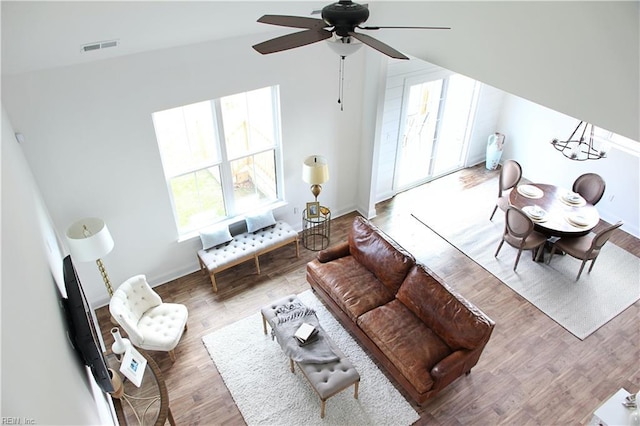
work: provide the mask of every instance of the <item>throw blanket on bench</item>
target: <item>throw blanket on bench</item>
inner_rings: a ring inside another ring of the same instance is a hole
[[[272,335],[275,336],[285,354],[294,361],[311,364],[320,364],[327,363],[339,360],[339,356],[335,354],[331,347],[323,329],[321,327],[313,309],[307,307],[300,303],[293,302],[279,308],[276,314],[275,325],[272,330]],[[301,347],[293,336],[301,324],[305,322],[315,326],[319,332],[316,340]]]

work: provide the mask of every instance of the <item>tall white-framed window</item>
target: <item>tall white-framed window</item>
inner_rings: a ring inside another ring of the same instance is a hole
[[[282,200],[281,153],[279,91],[276,85],[207,101],[200,102],[153,113],[152,117],[164,171],[179,235],[185,235],[207,226]]]

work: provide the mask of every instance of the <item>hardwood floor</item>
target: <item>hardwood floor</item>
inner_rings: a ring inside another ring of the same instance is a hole
[[[440,394],[420,407],[414,405],[420,416],[419,425],[568,424],[587,424],[596,408],[621,387],[633,392],[640,390],[640,301],[633,305],[583,341],[579,340],[459,251],[413,219],[410,214],[414,208],[440,208],[437,197],[463,191],[488,179],[495,179],[498,172],[475,166],[403,193],[377,206],[378,215],[373,222],[421,260],[496,322],[496,328],[479,362],[470,375],[457,380]],[[253,263],[248,262],[216,275],[220,292],[213,294],[209,278],[198,271],[155,288],[164,300],[185,304],[190,311],[189,328],[176,349],[176,362],[172,364],[166,353],[151,353],[165,375],[173,415],[178,425],[226,425],[245,424],[243,419],[201,341],[203,336],[255,312],[275,298],[309,289],[305,279],[305,264],[317,254],[301,247],[299,259],[293,247],[289,246],[261,257],[262,275],[256,275]],[[355,213],[332,220],[331,245],[345,239]],[[621,231],[616,231],[611,240],[640,258],[640,240]],[[104,307],[96,311],[107,348],[112,344],[108,308]],[[256,332],[261,332],[261,324],[256,324]]]

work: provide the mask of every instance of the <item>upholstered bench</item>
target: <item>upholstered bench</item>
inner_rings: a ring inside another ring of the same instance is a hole
[[[257,273],[260,274],[259,256],[266,253],[291,243],[295,244],[296,252],[296,257],[299,257],[299,251],[298,234],[291,226],[284,222],[278,221],[274,224],[254,232],[249,232],[243,220],[230,228],[233,228],[231,240],[207,249],[202,249],[197,252],[197,256],[202,272],[209,275],[214,292],[217,292],[217,284],[215,278],[215,274],[249,260],[254,259]]]
[[[353,365],[337,346],[329,339],[327,339],[334,353],[338,356],[338,360],[326,363],[319,364],[313,363],[295,362],[290,358],[290,368],[292,373],[296,373],[294,365],[297,364],[311,386],[318,395],[321,401],[321,418],[324,418],[325,414],[326,400],[332,396],[353,385],[354,385],[354,398],[357,399],[359,386],[360,376]],[[267,335],[267,323],[273,330],[279,308],[285,305],[295,303],[303,303],[293,294],[275,301],[261,309],[263,324],[263,331]]]

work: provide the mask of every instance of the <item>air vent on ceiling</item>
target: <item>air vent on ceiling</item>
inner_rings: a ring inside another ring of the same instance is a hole
[[[91,43],[87,44],[81,46],[81,51],[83,52],[87,52],[99,50],[108,48],[117,47],[120,41],[116,40],[107,40],[109,41],[104,41]]]

